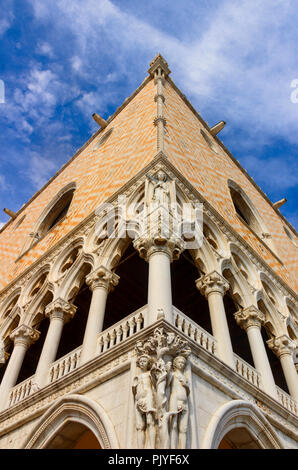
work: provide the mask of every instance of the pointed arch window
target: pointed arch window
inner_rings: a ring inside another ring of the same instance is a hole
[[[37,230],[37,239],[41,238],[44,236],[65,217],[68,211],[72,201],[75,189],[75,187],[71,187],[62,194],[54,201],[46,214],[42,220]]]
[[[238,185],[238,184],[231,180],[228,180],[228,186],[230,191],[230,195],[234,206],[235,211],[239,219],[246,224],[271,251],[276,255],[276,248],[272,239],[271,235],[268,230],[262,218],[257,210],[249,198],[243,190]]]

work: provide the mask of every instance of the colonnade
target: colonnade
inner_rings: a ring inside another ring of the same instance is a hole
[[[177,239],[161,240],[153,239],[139,239],[134,242],[134,246],[149,264],[147,327],[161,317],[172,323],[171,262],[179,257],[183,245]],[[234,356],[223,299],[225,294],[229,288],[229,283],[221,274],[214,270],[198,279],[195,286],[207,298],[213,334],[217,343],[217,357],[231,368],[235,369]],[[110,291],[116,287],[119,281],[119,276],[101,265],[86,277],[86,282],[92,292],[92,297],[81,351],[80,366],[86,363],[95,357],[97,337],[103,328],[107,297]],[[55,360],[63,329],[64,324],[72,319],[76,312],[76,307],[62,298],[58,298],[45,307],[45,315],[49,317],[50,323],[34,377],[34,382],[39,389],[47,384],[50,367]],[[273,398],[278,399],[277,391],[261,333],[261,328],[265,321],[265,315],[253,305],[248,308],[244,308],[234,314],[237,324],[246,331],[255,368],[261,374],[264,391]],[[10,336],[14,343],[14,347],[0,387],[0,410],[6,407],[10,390],[16,385],[18,376],[27,350],[32,343],[38,339],[39,335],[38,331],[26,325],[22,324],[15,329]],[[270,339],[267,344],[279,358],[290,394],[298,401],[298,380],[293,358],[294,342],[286,335]]]

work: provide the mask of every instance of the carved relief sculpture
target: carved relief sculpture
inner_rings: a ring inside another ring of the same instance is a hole
[[[153,449],[155,444],[155,416],[156,410],[155,406],[154,387],[153,380],[151,372],[152,361],[150,355],[142,354],[137,361],[137,365],[141,370],[140,375],[135,377],[132,387],[135,401],[135,412],[136,420],[137,438],[138,448],[145,448],[146,436],[146,432],[148,435],[148,447]]]
[[[189,415],[188,406],[189,386],[184,372],[188,356],[190,355],[190,348],[186,342],[173,332],[165,332],[163,328],[156,328],[153,335],[146,341],[137,343],[136,350],[138,356],[137,365],[141,370],[140,375],[134,379],[133,390],[135,398],[136,424],[139,447],[144,448],[146,439],[150,446],[154,448],[186,448],[186,435]]]

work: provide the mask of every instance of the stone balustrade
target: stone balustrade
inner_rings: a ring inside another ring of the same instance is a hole
[[[293,414],[298,415],[298,405],[295,399],[294,399],[288,394],[283,390],[276,386],[278,397],[281,404],[286,408],[293,413]]]
[[[80,355],[81,351],[81,346],[54,362],[50,370],[50,383],[52,383],[71,372],[77,368],[79,364]]]
[[[256,369],[241,358],[235,354],[234,354],[236,369],[236,370],[239,374],[258,388],[263,389],[262,385],[261,376]]]
[[[128,316],[108,329],[104,331],[98,335],[97,350],[97,355],[101,354],[129,338],[136,333],[140,331],[144,328],[145,314],[146,316],[147,306],[146,306],[139,309]]]
[[[174,321],[174,325],[182,332],[187,336],[205,349],[212,354],[216,354],[216,341],[214,337],[198,325],[192,320],[180,311],[175,307],[173,309]]]
[[[35,379],[33,375],[22,382],[16,385],[11,391],[9,395],[9,407],[21,401],[27,397],[36,390],[33,379]]]

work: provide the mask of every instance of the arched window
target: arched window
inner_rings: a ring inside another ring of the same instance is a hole
[[[23,248],[18,258],[18,259],[37,242],[42,238],[55,226],[65,217],[68,211],[72,201],[76,187],[76,183],[72,182],[62,189],[58,193],[52,200],[44,210],[41,214],[36,223],[33,229],[25,243]]]
[[[38,238],[41,238],[47,234],[55,225],[65,217],[67,213],[73,198],[75,187],[72,187],[66,191],[59,197],[54,201],[43,219],[40,224],[37,231]]]
[[[276,249],[272,240],[269,232],[263,220],[251,201],[245,193],[236,183],[231,180],[228,180],[228,184],[230,192],[231,197],[234,207],[239,219],[247,225],[275,254]]]

